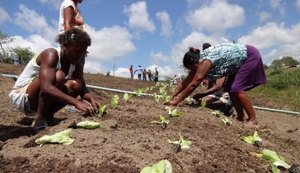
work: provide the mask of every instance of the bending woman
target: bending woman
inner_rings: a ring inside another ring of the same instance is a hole
[[[231,99],[237,113],[237,120],[244,121],[244,109],[248,116],[247,121],[249,126],[253,127],[257,127],[258,124],[253,106],[250,99],[245,91],[247,91],[261,84],[266,83],[266,79],[261,56],[259,52],[255,47],[248,45],[242,45],[234,43],[227,43],[213,46],[204,50],[200,61],[200,50],[192,48],[184,55],[183,62],[184,67],[188,68],[190,71],[188,75],[178,86],[178,87],[172,95],[172,99],[165,104],[175,106],[182,101],[196,89],[204,78],[207,78],[212,81],[226,76],[227,80],[224,86],[224,91],[229,93]]]

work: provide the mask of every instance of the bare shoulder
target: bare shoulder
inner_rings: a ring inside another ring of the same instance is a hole
[[[59,58],[59,54],[57,50],[54,48],[48,48],[41,52],[37,59],[37,62],[40,66],[41,62],[53,63],[56,63],[57,62]]]

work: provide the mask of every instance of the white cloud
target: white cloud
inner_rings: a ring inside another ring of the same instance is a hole
[[[162,52],[158,52],[154,53],[156,52],[151,52],[150,55],[151,59],[155,62],[153,63],[160,63],[165,62],[169,59],[167,55],[164,55]]]
[[[44,16],[40,16],[38,13],[33,10],[31,10],[26,6],[22,4],[19,5],[19,10],[16,14],[16,16],[15,23],[19,26],[25,29],[30,32],[39,34],[44,37],[50,40],[54,40],[58,32],[55,28],[50,26]]]
[[[300,23],[290,27],[285,27],[284,24],[268,23],[266,25],[259,27],[255,29],[248,35],[246,35],[238,39],[238,42],[244,44],[250,44],[255,46],[260,49],[263,57],[264,63],[269,64],[275,59],[284,56],[291,56],[299,59],[300,51],[300,45],[299,41],[300,37]]]
[[[300,10],[300,0],[296,0],[296,5],[299,10]]]
[[[8,14],[5,10],[5,8],[4,10],[1,6],[0,8],[0,25],[5,22],[9,20],[10,18]]]
[[[55,9],[59,9],[60,6],[63,1],[64,0],[39,0],[40,3],[45,4],[49,6],[54,8]]]
[[[260,21],[264,22],[268,20],[271,16],[271,14],[265,11],[262,11],[262,13],[261,11],[259,15]]]
[[[270,0],[270,4],[273,9],[275,9],[279,10],[280,15],[283,16],[284,16],[285,12],[285,10],[283,6],[282,4],[281,6],[281,0]]]
[[[110,60],[115,58],[119,58],[123,56],[125,56],[131,53],[136,49],[134,45],[131,40],[132,38],[131,34],[127,31],[127,29],[122,27],[116,26],[114,26],[110,28],[103,28],[100,30],[96,30],[88,26],[88,32],[91,37],[92,41],[92,45],[88,49],[90,53],[88,58],[93,59],[91,60],[100,62],[106,60]]]
[[[160,12],[159,11],[156,15],[157,17],[161,22],[161,35],[165,37],[169,37],[172,33],[172,27],[170,17],[168,13],[164,11]]]
[[[149,17],[147,10],[147,5],[145,1],[140,1],[130,5],[129,7],[125,7],[124,12],[129,15],[129,26],[132,28],[139,30],[143,30],[147,31],[152,32],[155,30],[155,26],[154,24]]]
[[[200,31],[205,30],[211,32],[219,31],[223,31],[229,28],[232,28],[240,25],[244,23],[245,18],[244,13],[244,9],[241,7],[237,5],[230,4],[225,0],[213,0],[209,6],[204,6],[189,13],[187,17],[187,21],[192,28],[192,29]]]
[[[20,36],[11,36],[13,39],[13,41],[8,43],[5,45],[5,49],[8,50],[12,48],[19,47],[24,48],[28,48],[35,53],[39,53],[45,49],[50,47],[54,47],[54,45],[52,43],[38,35],[32,35],[27,38],[24,38]],[[58,46],[57,44],[56,46]]]

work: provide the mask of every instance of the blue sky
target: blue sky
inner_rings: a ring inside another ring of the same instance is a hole
[[[256,46],[261,52],[265,64],[269,65],[273,60],[286,56],[291,56],[300,61],[300,0],[173,0],[149,0],[145,1],[121,0],[84,0],[79,6],[92,40],[92,46],[90,47],[84,72],[93,73],[105,73],[109,71],[116,76],[129,77],[128,67],[132,64],[135,68],[140,65],[144,68],[153,70],[157,67],[161,77],[184,73],[181,66],[183,54],[192,46],[200,48],[205,41],[214,44],[235,41],[242,44],[250,44]],[[58,31],[58,24],[59,6],[63,0],[5,0],[0,2],[0,31],[14,37],[14,41],[4,48],[9,49],[17,46],[24,47],[30,47],[36,54],[45,48],[58,46],[54,41]]]

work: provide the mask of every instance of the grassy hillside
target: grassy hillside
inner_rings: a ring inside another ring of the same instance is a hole
[[[290,69],[270,70],[266,70],[267,78],[267,84],[258,87],[250,91],[251,95],[251,96],[255,96],[264,97],[269,100],[271,100],[282,108],[289,110],[300,112],[300,105],[299,107],[300,99],[300,68],[288,68]]]

